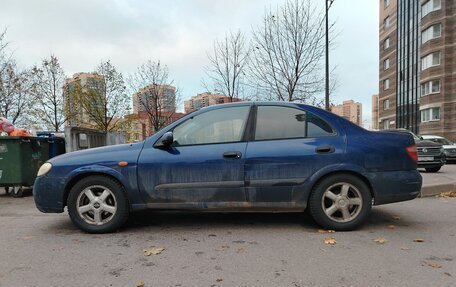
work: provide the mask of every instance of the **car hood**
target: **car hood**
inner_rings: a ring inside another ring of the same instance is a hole
[[[446,149],[456,149],[456,144],[452,144],[454,145],[443,145],[443,148]]]
[[[138,142],[140,143],[126,144],[121,144],[117,145],[93,148],[71,152],[55,157],[48,161],[54,165],[82,164],[80,165],[95,164],[99,164],[116,161],[116,162],[121,161],[136,162],[140,152],[145,142]]]
[[[419,140],[421,141],[416,141],[417,148],[418,147],[442,147],[442,145],[438,143],[432,142],[434,141],[424,140]]]

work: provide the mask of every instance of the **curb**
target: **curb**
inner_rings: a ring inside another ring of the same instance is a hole
[[[420,193],[419,197],[427,197],[439,195],[440,193],[445,192],[456,191],[456,183],[452,183],[448,184],[444,184],[434,185],[423,186]]]

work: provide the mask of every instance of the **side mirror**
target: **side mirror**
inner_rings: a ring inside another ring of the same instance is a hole
[[[173,137],[173,133],[170,131],[171,132],[167,132],[161,136],[161,137],[154,145],[154,147],[160,147],[169,148],[172,144],[174,141]]]

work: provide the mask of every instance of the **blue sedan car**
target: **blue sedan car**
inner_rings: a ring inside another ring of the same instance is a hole
[[[131,212],[148,209],[252,212],[256,211],[303,212],[307,207],[316,222],[324,228],[338,230],[352,230],[364,222],[371,210],[371,206],[413,199],[419,194],[423,179],[416,169],[418,156],[413,138],[409,135],[390,132],[371,132],[359,127],[340,117],[316,107],[293,103],[243,102],[209,107],[187,115],[140,143],[103,147],[70,153],[51,159],[40,168],[34,187],[34,197],[37,208],[43,212],[62,213],[66,206],[72,222],[81,229],[90,233],[112,232],[123,225]]]

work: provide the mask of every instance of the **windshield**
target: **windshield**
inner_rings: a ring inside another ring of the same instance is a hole
[[[451,141],[445,138],[435,138],[437,139],[432,139],[432,141],[437,142],[443,145],[451,145],[455,144]]]

